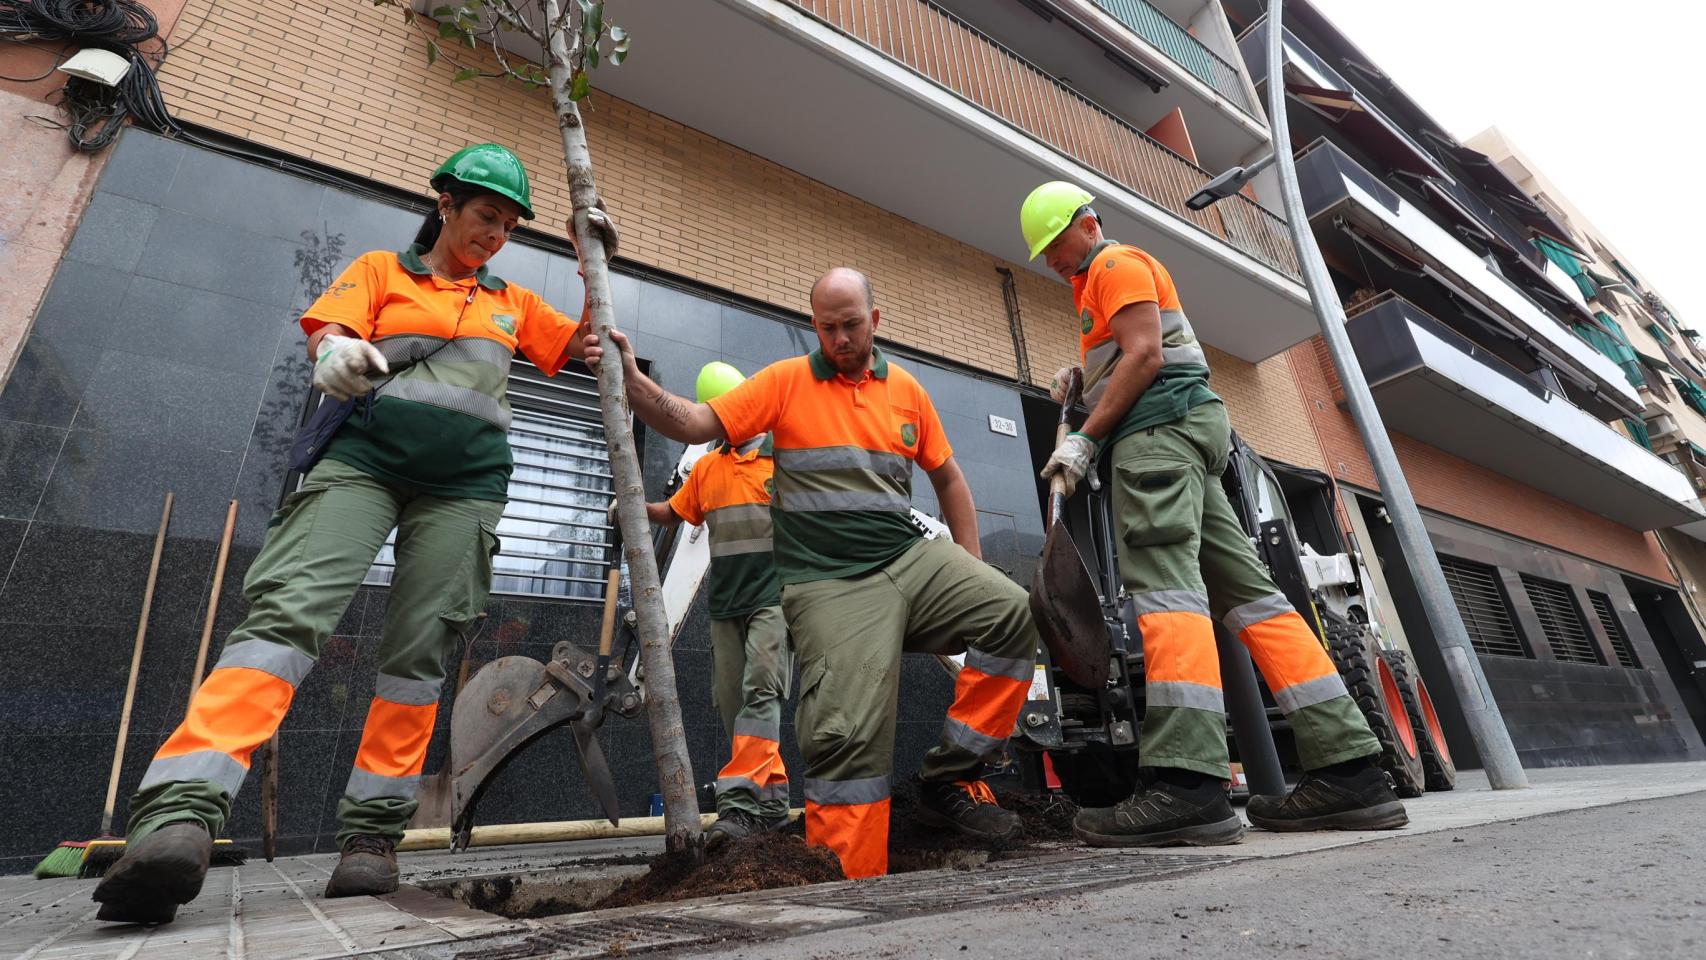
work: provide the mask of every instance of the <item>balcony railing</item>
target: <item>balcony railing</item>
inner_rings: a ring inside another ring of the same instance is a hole
[[[1203,211],[1189,211],[1184,202],[1210,178],[1205,171],[1054,79],[1047,73],[951,13],[925,0],[791,0],[796,6],[1060,152],[1108,176],[1179,217],[1295,280],[1301,276],[1284,221],[1245,196],[1235,196]]]
[[[1194,36],[1145,0],[1091,0],[1094,4],[1152,44],[1185,69],[1246,113],[1253,116],[1246,89],[1236,68],[1207,47]]]

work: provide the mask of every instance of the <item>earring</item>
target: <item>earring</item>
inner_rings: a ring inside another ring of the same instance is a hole
[[[439,215],[442,224],[448,221],[446,217],[441,211]]]

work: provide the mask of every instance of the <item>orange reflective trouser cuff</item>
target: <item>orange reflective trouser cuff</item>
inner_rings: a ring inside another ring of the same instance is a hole
[[[1283,595],[1277,592],[1233,608],[1222,620],[1249,649],[1276,701],[1293,729],[1299,759],[1304,769],[1315,769],[1354,758],[1379,754],[1381,748],[1319,639]]]
[[[1162,590],[1132,595],[1144,649],[1146,707],[1138,754],[1143,765],[1187,769],[1224,779],[1230,776],[1225,733],[1225,712],[1218,657],[1206,595],[1190,590]]]
[[[887,874],[890,801],[889,779],[885,776],[847,781],[805,780],[807,844],[827,847],[837,855],[845,874],[850,880]]]

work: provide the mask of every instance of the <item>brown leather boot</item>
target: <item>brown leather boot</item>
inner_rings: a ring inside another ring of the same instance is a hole
[[[104,876],[93,892],[93,899],[102,904],[97,916],[98,920],[126,923],[159,924],[172,922],[179,905],[190,902],[199,894],[209,866],[213,842],[205,826],[199,820],[173,822],[157,829],[136,843],[127,845],[124,855]]]
[[[387,894],[398,890],[399,877],[394,840],[372,835],[356,835],[344,842],[340,860],[327,884],[324,895],[329,898]]]

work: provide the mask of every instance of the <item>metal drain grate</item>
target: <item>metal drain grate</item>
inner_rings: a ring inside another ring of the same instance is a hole
[[[894,875],[873,879],[860,884],[786,897],[789,902],[887,914],[958,909],[996,901],[1043,896],[1112,884],[1158,878],[1217,866],[1235,861],[1233,857],[1198,855],[1095,855],[986,868],[968,872],[955,872],[952,881],[945,884],[939,871]]]
[[[557,960],[629,955],[655,950],[704,945],[731,940],[750,938],[751,932],[743,927],[709,920],[671,915],[651,915],[562,925],[532,933],[518,942],[455,954],[457,960],[523,960],[527,958],[548,957]]]

